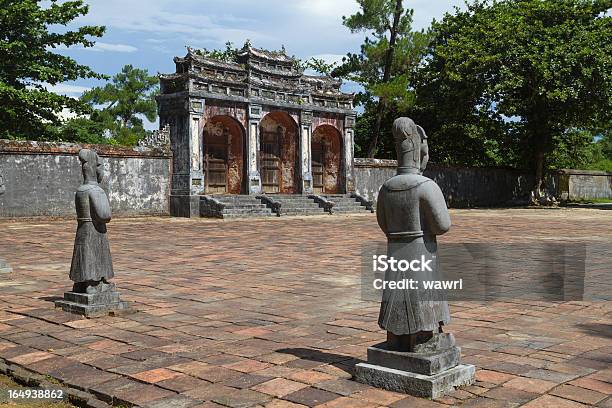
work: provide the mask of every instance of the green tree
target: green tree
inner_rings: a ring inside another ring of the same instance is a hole
[[[146,69],[135,68],[131,65],[125,65],[121,71],[112,77],[111,81],[104,86],[93,88],[82,95],[81,101],[85,102],[93,108],[99,108],[94,110],[91,116],[92,121],[101,124],[110,131],[113,142],[123,145],[135,145],[137,141],[146,135],[141,116],[145,117],[150,121],[154,121],[157,116],[157,110],[155,96],[158,92],[158,77],[149,75]]]
[[[76,18],[88,12],[88,6],[81,0],[61,2],[51,0],[49,6],[41,6],[42,0],[0,0],[0,137],[39,139],[48,135],[48,125],[59,123],[58,115],[65,107],[80,114],[87,111],[87,105],[78,100],[50,92],[45,89],[45,84],[53,85],[66,81],[82,78],[103,78],[88,67],[80,64],[68,57],[54,52],[57,47],[79,45],[90,47],[95,44],[88,37],[99,37],[103,35],[105,28],[100,26],[84,26],[74,30],[60,33],[49,31],[51,25],[66,25]]]
[[[368,157],[374,157],[378,147],[385,115],[397,108],[410,106],[413,102],[414,96],[410,89],[412,80],[417,67],[421,63],[429,41],[429,34],[423,31],[412,31],[413,10],[403,8],[402,0],[357,0],[361,10],[348,17],[343,17],[343,24],[353,32],[369,31],[373,38],[366,37],[359,54],[349,53],[343,60],[343,64],[332,72],[332,76],[340,76],[357,82],[364,86],[365,91],[359,94],[356,101],[369,109],[374,109],[374,119],[368,131],[369,135],[367,143],[366,153]]]
[[[491,2],[486,0],[470,3],[465,11],[456,10],[454,15],[446,14],[442,21],[433,23],[434,39],[430,47],[427,65],[420,71],[417,89],[417,110],[435,124],[439,139],[454,140],[458,150],[463,140],[481,147],[481,156],[514,165],[531,166],[536,176],[535,193],[540,194],[545,169],[550,163],[550,155],[562,142],[569,129],[609,128],[611,123],[612,56],[612,19],[606,14],[612,3],[608,0],[503,0]]]
[[[337,68],[337,62],[328,63],[323,59],[319,59],[312,57],[304,62],[302,65],[302,69],[311,69],[316,72],[320,74],[327,75],[331,75],[332,71]]]

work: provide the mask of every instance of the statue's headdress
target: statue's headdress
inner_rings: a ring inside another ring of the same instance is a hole
[[[82,165],[84,179],[87,180],[87,176],[95,178],[98,182],[102,182],[102,172],[100,168],[101,163],[97,154],[95,151],[88,149],[81,149],[79,152],[78,157]]]
[[[96,152],[92,150],[88,149],[81,149],[79,152],[78,156],[81,163],[91,163],[95,166],[99,165],[98,164],[98,156]]]
[[[419,168],[420,164],[421,138],[421,135],[419,131],[419,126],[415,124],[413,120],[407,117],[400,117],[394,121],[392,129],[399,165],[401,167],[412,167]],[[401,162],[407,160],[406,153],[413,152],[409,156],[408,154],[409,162]]]

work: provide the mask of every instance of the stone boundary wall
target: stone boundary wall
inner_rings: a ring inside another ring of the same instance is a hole
[[[155,215],[165,215],[169,213],[169,199],[171,160],[172,155],[169,149],[131,148],[108,145],[98,145],[4,140],[0,139],[0,171],[3,175],[6,191],[0,198],[0,217],[63,216],[75,216],[74,199],[74,192],[82,182],[81,166],[78,157],[78,151],[82,148],[94,149],[101,157],[105,173],[102,185],[109,197],[114,216]]]
[[[484,168],[470,167],[440,166],[429,163],[424,175],[435,180],[442,190],[449,207],[459,208],[496,206],[511,205],[527,198],[533,185],[534,177],[523,171],[506,168]],[[396,174],[397,161],[392,160],[356,158],[354,165],[356,192],[372,200],[376,200],[381,185],[388,179]]]
[[[611,199],[612,199],[612,172],[568,169],[560,169],[552,175],[556,188],[555,195],[559,198],[565,200]]]

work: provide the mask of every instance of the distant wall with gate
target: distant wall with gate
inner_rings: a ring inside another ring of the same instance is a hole
[[[71,216],[75,214],[74,203],[74,192],[82,182],[81,166],[78,157],[78,152],[83,146],[97,151],[102,160],[105,175],[102,186],[108,194],[114,215],[120,216],[169,214],[169,201],[171,154],[169,150],[159,149],[129,148],[106,145],[82,145],[66,143],[58,143],[0,140],[0,172],[4,175],[5,193],[0,196],[0,217],[59,216]]]
[[[449,207],[462,208],[462,207],[497,206],[508,205],[528,196],[534,182],[533,176],[525,172],[517,170],[504,168],[488,168],[441,166],[429,163],[424,175],[434,180],[440,186]],[[356,192],[372,200],[377,200],[378,191],[383,183],[396,174],[397,161],[391,160],[356,158],[354,164]]]

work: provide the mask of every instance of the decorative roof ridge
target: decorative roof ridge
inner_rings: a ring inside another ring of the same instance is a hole
[[[243,56],[249,54],[255,55],[255,56],[277,62],[293,63],[296,59],[292,57],[287,55],[284,47],[279,51],[273,51],[262,49],[256,48],[247,43],[239,52],[239,55]]]

